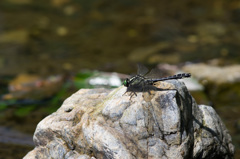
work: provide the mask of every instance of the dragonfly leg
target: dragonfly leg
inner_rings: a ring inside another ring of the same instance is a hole
[[[131,92],[130,95],[130,101],[131,99],[134,95],[136,96],[138,95],[134,92]]]

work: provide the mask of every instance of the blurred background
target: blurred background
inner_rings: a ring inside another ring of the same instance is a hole
[[[39,1],[29,0],[0,0],[0,120],[0,158],[8,159],[13,158],[21,158],[34,147],[32,137],[38,122],[59,108],[64,100],[80,88],[93,88],[100,87],[113,88],[121,85],[121,80],[125,78],[130,74],[136,73],[137,63],[142,63],[150,68],[157,67],[162,70],[163,75],[170,75],[179,72],[191,72],[193,78],[185,82],[198,104],[212,105],[226,125],[232,137],[236,151],[235,158],[240,157],[240,32],[240,1],[234,0],[214,0],[210,1],[194,0],[169,1],[165,0],[156,1],[150,0],[117,0],[113,1],[107,0],[43,0]]]

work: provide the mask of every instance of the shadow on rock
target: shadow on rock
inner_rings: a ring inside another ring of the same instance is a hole
[[[171,80],[167,82],[157,82],[155,87],[159,89],[150,90],[145,92],[139,91],[130,99],[125,87],[120,87],[111,91],[106,89],[81,89],[70,97],[64,101],[63,105],[54,113],[42,120],[38,125],[34,134],[35,149],[29,152],[24,159],[33,158],[82,158],[86,159],[95,158],[107,158],[111,159],[116,158],[179,158],[233,158],[234,148],[232,144],[231,137],[221,120],[212,107],[203,105],[198,105],[188,91],[184,84],[176,80]]]

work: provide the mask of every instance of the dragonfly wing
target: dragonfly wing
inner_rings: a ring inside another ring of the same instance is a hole
[[[159,78],[163,76],[163,72],[160,72],[162,71],[156,68],[154,68],[146,75],[144,76],[151,79]]]
[[[138,63],[137,67],[138,66],[137,74],[144,76],[142,75],[144,75],[149,71],[148,68],[143,65],[139,63]]]

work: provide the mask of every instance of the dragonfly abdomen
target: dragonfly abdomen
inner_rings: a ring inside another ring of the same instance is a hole
[[[178,74],[171,76],[165,77],[157,79],[152,79],[152,82],[162,81],[166,80],[177,79],[187,78],[191,77],[191,74],[189,73],[180,73],[182,74]]]

